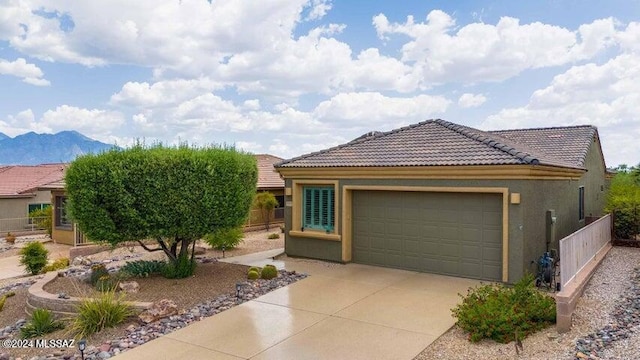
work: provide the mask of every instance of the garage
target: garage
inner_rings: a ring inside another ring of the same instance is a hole
[[[502,194],[405,191],[379,191],[353,191],[353,261],[358,263],[470,278],[500,281],[502,274]]]

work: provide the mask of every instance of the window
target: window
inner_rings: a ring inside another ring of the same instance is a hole
[[[585,190],[583,186],[582,186],[580,187],[579,188],[579,220],[581,221],[585,219],[585,213],[584,190]]]
[[[58,227],[63,227],[70,228],[72,225],[67,216],[66,204],[67,200],[66,196],[55,196],[55,225]]]
[[[32,204],[28,204],[28,214],[36,210],[43,210],[51,206],[51,204],[47,203],[36,203]]]
[[[334,227],[335,195],[334,197],[334,187],[321,187],[311,186],[303,188],[303,200],[302,229],[309,229],[322,230],[328,232],[333,231]]]

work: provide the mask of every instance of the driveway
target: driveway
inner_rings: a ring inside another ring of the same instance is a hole
[[[470,286],[478,285],[480,281],[353,264],[341,265],[289,259],[274,262],[280,267],[310,274],[307,278],[208,318],[119,355],[118,359],[352,359],[412,359],[454,324],[450,310],[460,299],[457,293],[465,293]],[[243,263],[252,264],[257,259],[248,257]]]

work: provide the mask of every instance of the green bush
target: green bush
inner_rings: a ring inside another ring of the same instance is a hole
[[[50,206],[45,207],[47,208],[34,210],[29,213],[29,218],[33,219],[32,221],[38,228],[45,229],[50,238],[52,234],[52,207]]]
[[[169,263],[164,267],[163,272],[163,276],[170,279],[180,279],[185,278],[190,276],[194,273],[196,266],[195,260],[192,260],[188,254],[184,253],[178,257],[176,262]]]
[[[57,260],[56,260],[51,264],[46,265],[42,270],[43,273],[60,270],[65,268],[69,266],[69,259],[67,258],[61,258]]]
[[[104,264],[96,264],[91,266],[91,271],[89,279],[92,286],[96,286],[97,283],[99,279],[105,277],[109,277],[109,273]]]
[[[277,233],[273,233],[269,235],[268,238],[269,239],[279,239],[280,237],[281,236]]]
[[[470,334],[469,338],[473,343],[487,337],[501,343],[507,343],[514,340],[516,331],[521,339],[534,332],[554,323],[556,318],[556,304],[553,298],[540,292],[535,288],[533,275],[528,274],[511,288],[501,284],[492,284],[480,286],[469,290],[466,296],[459,295],[463,298],[462,303],[452,310],[453,314],[457,319],[457,325]]]
[[[618,172],[612,180],[607,199],[607,204],[605,210],[614,214],[614,234],[617,239],[634,239],[640,232],[640,182],[633,172]]]
[[[256,195],[254,202],[254,206],[258,208],[262,212],[262,217],[265,223],[265,229],[269,231],[272,212],[279,204],[277,200],[273,194],[269,192],[261,192]]]
[[[48,260],[48,250],[46,250],[42,243],[36,241],[28,244],[20,250],[20,262],[30,274],[34,275],[39,274],[42,270],[47,264]]]
[[[204,241],[214,248],[220,250],[224,247],[226,250],[234,248],[243,240],[244,234],[242,227],[237,227],[235,228],[222,228],[217,230],[212,233],[205,235],[203,238]]]
[[[278,273],[277,268],[273,265],[269,264],[264,266],[261,272],[261,277],[262,279],[266,279],[268,280],[277,277]]]
[[[251,280],[255,280],[261,277],[259,272],[254,270],[250,270],[248,273],[248,279]]]
[[[22,339],[31,338],[43,335],[64,328],[64,324],[60,321],[56,321],[52,312],[46,309],[39,308],[34,310],[31,321],[20,329]]]
[[[143,278],[149,277],[149,276],[163,273],[167,264],[166,262],[155,260],[150,261],[146,260],[137,260],[135,261],[127,262],[125,265],[121,267],[119,271],[129,276]]]
[[[103,292],[115,291],[117,288],[119,281],[112,276],[108,274],[98,278],[94,286],[98,291]]]
[[[73,320],[70,328],[77,338],[83,338],[107,328],[116,326],[124,321],[133,314],[132,308],[126,303],[123,296],[118,296],[112,290],[101,294],[95,298],[84,298],[76,309],[77,315]]]

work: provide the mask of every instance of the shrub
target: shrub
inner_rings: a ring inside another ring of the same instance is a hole
[[[178,279],[185,278],[190,276],[194,273],[196,266],[196,262],[190,258],[188,254],[185,253],[177,257],[178,258],[176,262],[169,263],[164,267],[163,272],[164,277],[171,279]]]
[[[109,274],[109,273],[104,264],[96,264],[91,266],[91,271],[89,279],[92,286],[96,286],[96,284],[100,278],[107,276],[108,278]]]
[[[4,296],[8,298],[9,297],[15,296],[16,295],[14,291],[11,291],[7,292]]]
[[[34,210],[29,213],[29,218],[33,219],[32,221],[38,228],[45,229],[50,238],[52,234],[52,208],[53,207],[49,206],[43,209],[38,209]]]
[[[28,244],[20,250],[20,262],[26,269],[30,274],[35,275],[41,272],[43,268],[47,265],[48,252],[45,248],[42,243],[36,241]]]
[[[273,211],[279,204],[277,200],[273,194],[269,192],[261,192],[256,195],[254,200],[254,204],[257,208],[261,210],[262,216],[265,223],[265,229],[269,230],[270,226],[271,216]]]
[[[634,239],[636,235],[640,233],[640,183],[636,175],[637,170],[633,170],[632,174],[624,171],[618,172],[612,180],[607,199],[606,211],[614,213],[614,234],[617,239]]]
[[[277,277],[278,273],[277,268],[273,265],[269,264],[264,266],[261,272],[261,278],[269,280],[274,278]]]
[[[279,239],[280,237],[281,236],[277,233],[273,233],[269,235],[268,238],[269,239]]]
[[[61,258],[57,260],[56,260],[51,264],[46,265],[42,270],[43,273],[63,269],[69,266],[69,259],[67,258]]]
[[[534,286],[534,275],[528,274],[511,288],[501,284],[493,284],[480,286],[469,290],[467,296],[460,295],[463,299],[462,303],[457,306],[452,311],[457,320],[457,325],[470,334],[469,338],[472,342],[476,342],[484,338],[488,338],[504,344],[514,340],[516,331],[520,340],[530,334],[554,323],[556,318],[556,304],[553,298],[538,291]]]
[[[20,329],[21,334],[21,338],[31,338],[39,336],[64,328],[64,324],[60,321],[56,321],[52,312],[46,309],[39,308],[34,310],[31,321]]]
[[[255,280],[261,277],[259,272],[254,270],[250,270],[248,273],[248,279],[251,280]]]
[[[241,227],[237,227],[235,228],[222,228],[217,230],[212,233],[205,235],[203,238],[204,241],[214,248],[219,250],[223,248],[227,249],[235,248],[243,239],[244,233]]]
[[[0,297],[0,312],[2,311],[6,301],[7,297],[6,295],[2,295],[4,296]]]
[[[99,278],[94,285],[97,291],[104,292],[115,291],[117,288],[119,281],[110,275],[108,274]]]
[[[81,301],[76,310],[77,315],[73,320],[71,326],[71,331],[75,334],[77,338],[83,338],[109,327],[113,327],[121,323],[133,314],[132,308],[124,301],[124,296],[117,296],[115,292],[111,291],[107,291],[94,298],[87,298]]]
[[[120,272],[130,276],[144,278],[157,274],[162,274],[167,264],[165,262],[156,260],[151,261],[145,260],[138,260],[134,261],[128,262],[120,268]]]

